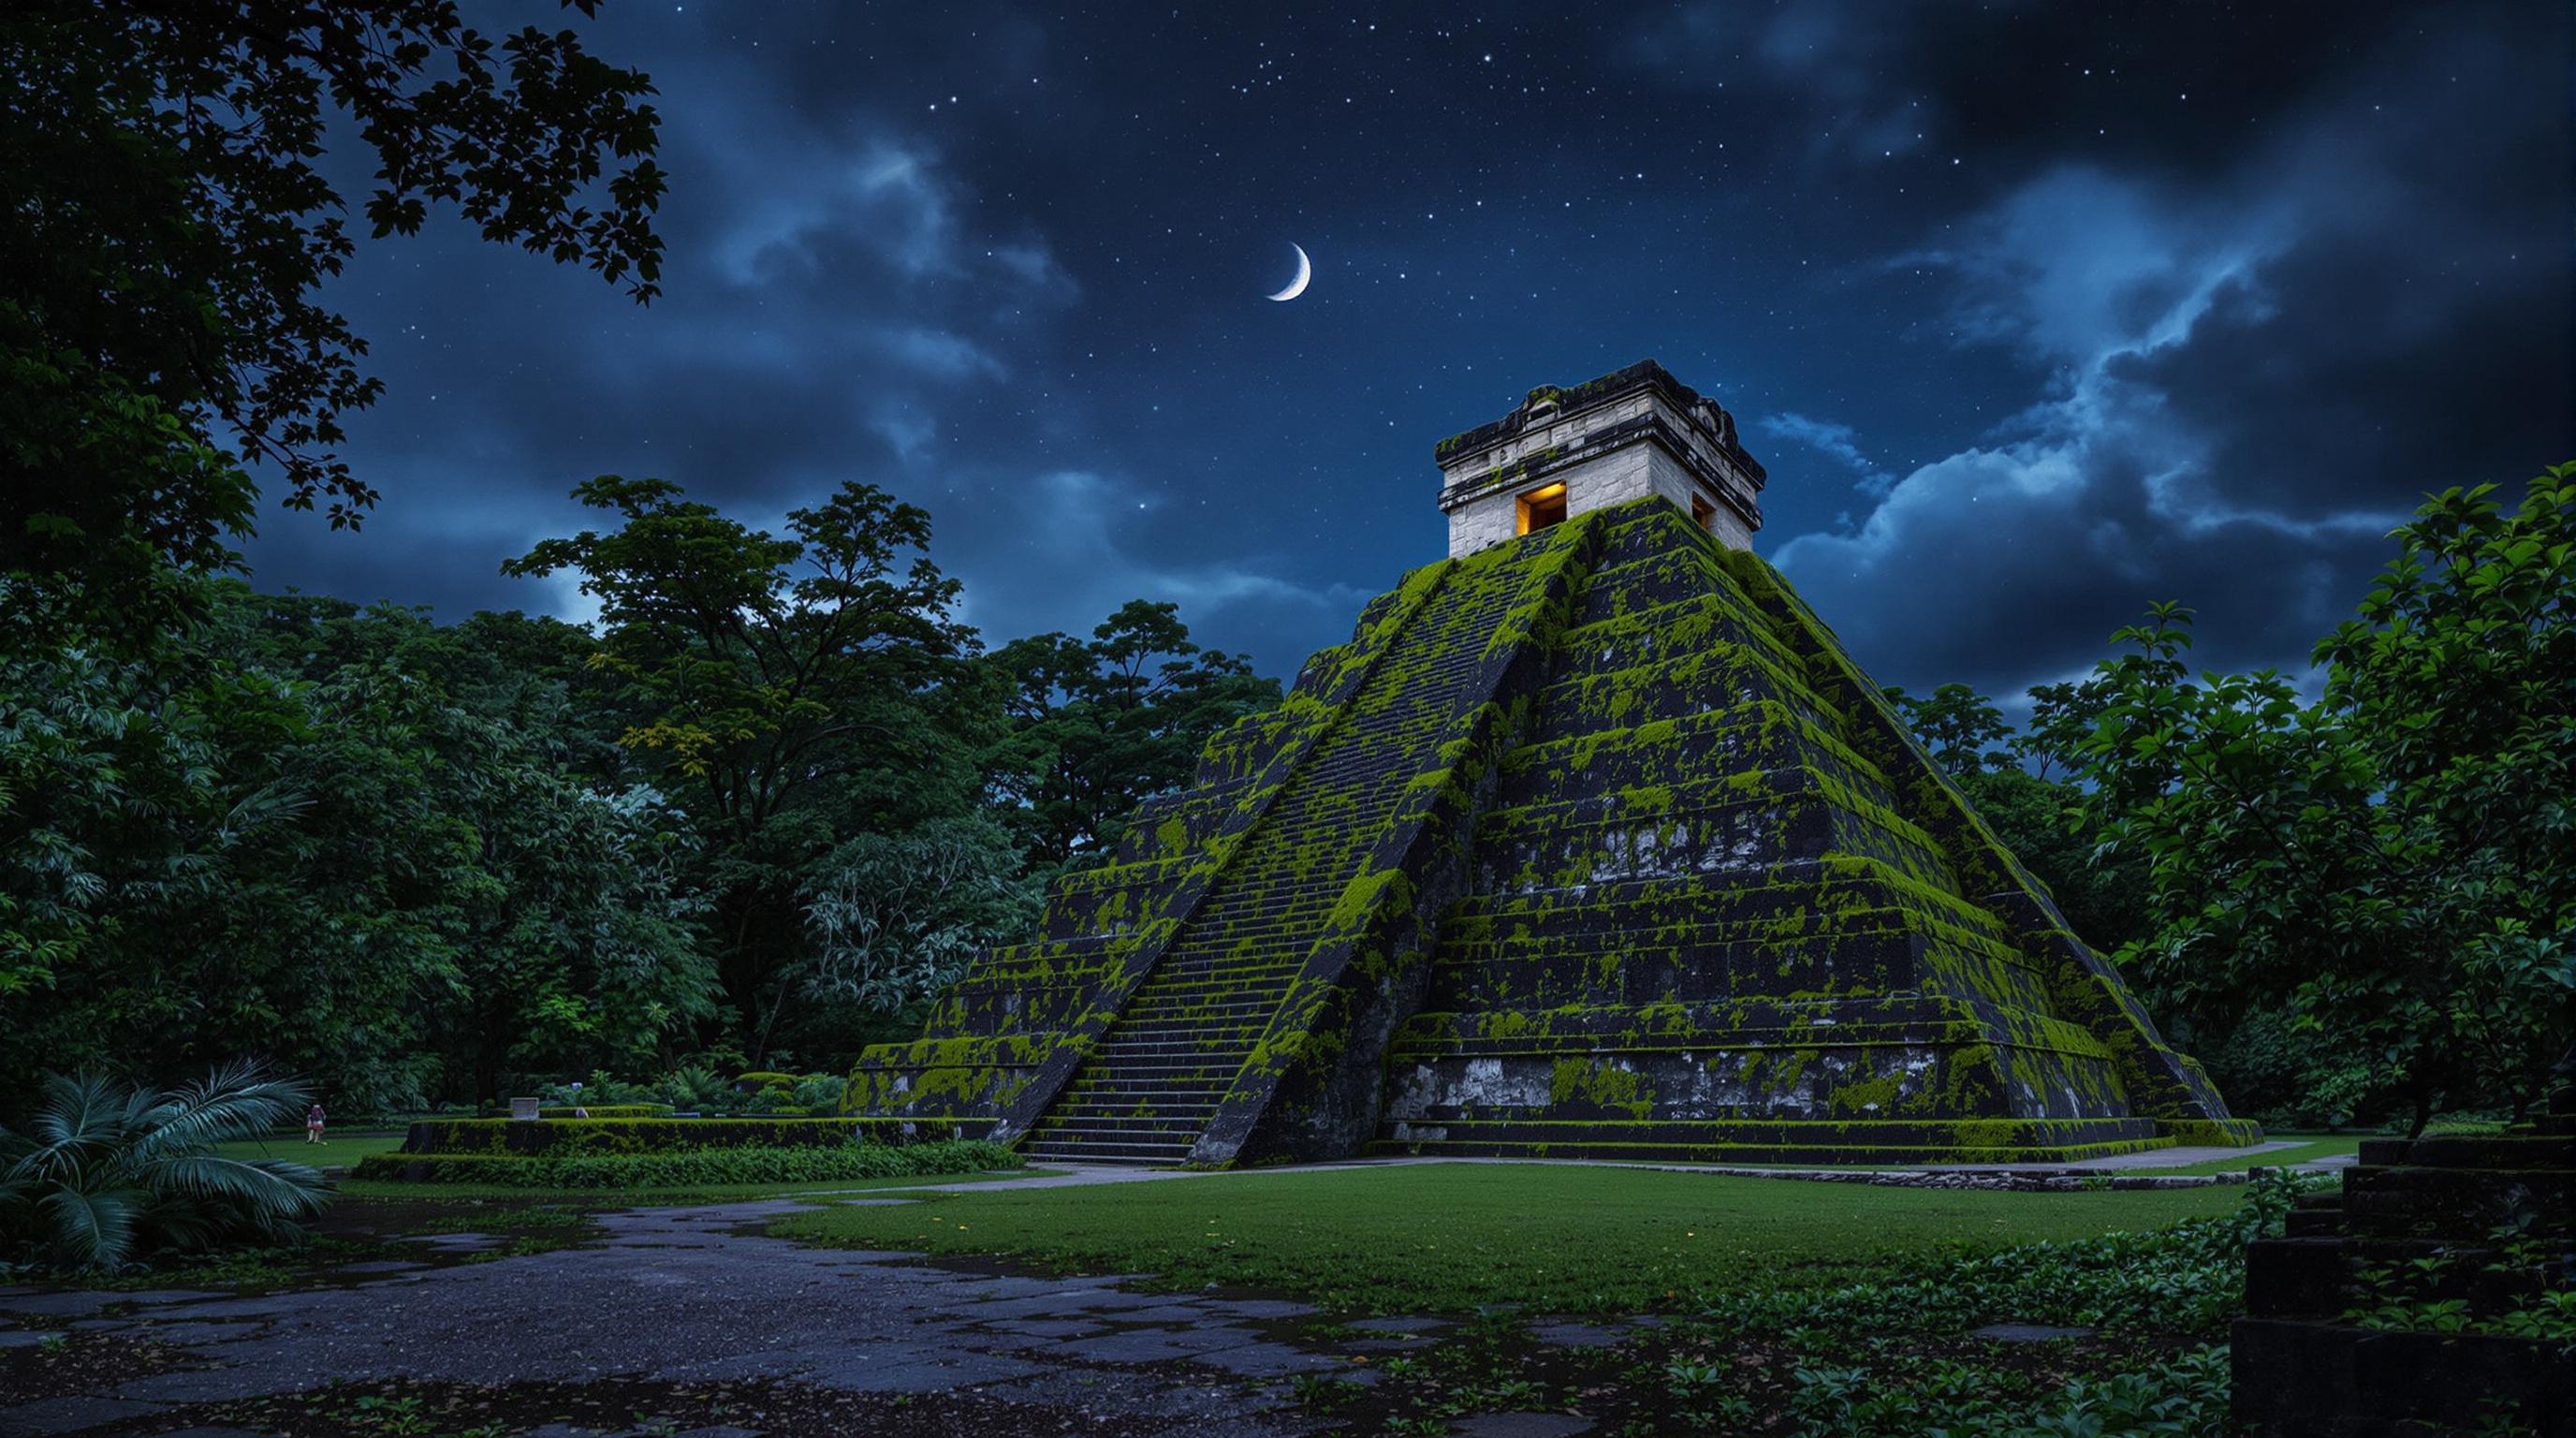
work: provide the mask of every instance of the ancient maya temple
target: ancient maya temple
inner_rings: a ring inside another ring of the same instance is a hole
[[[853,1112],[962,1120],[1038,1158],[1231,1165],[1397,1153],[1795,1162],[2073,1159],[2185,1143],[2252,1143],[2194,1062],[2168,1047],[2113,968],[2071,933],[2047,894],[1971,811],[1823,624],[1750,548],[1764,476],[1724,411],[1648,361],[1569,389],[1538,388],[1516,412],[1436,446],[1451,550],[1366,606],[1350,641],[1309,658],[1282,706],[1224,730],[1205,747],[1192,788],[1143,806],[1110,863],[1056,883],[1038,939],[981,955],[915,1042],[866,1050],[849,1089]]]

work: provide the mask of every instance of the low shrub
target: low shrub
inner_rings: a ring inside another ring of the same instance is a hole
[[[843,1105],[847,1088],[847,1078],[836,1075],[808,1075],[796,1085],[792,1095],[792,1104],[809,1114],[826,1115],[839,1113]]]
[[[2296,1197],[2315,1181],[2274,1171],[2252,1182],[2236,1215],[2188,1220],[2146,1233],[2117,1232],[2071,1242],[2029,1244],[1929,1263],[1910,1276],[1818,1292],[1784,1288],[1730,1294],[1702,1315],[1705,1322],[1746,1334],[1801,1328],[1840,1332],[1957,1332],[1986,1322],[2013,1321],[2223,1337],[2226,1320],[2241,1311],[2245,1246],[2253,1237],[2276,1236]]]
[[[965,1136],[959,1124],[948,1120],[871,1118],[592,1118],[587,1120],[551,1119],[535,1122],[504,1119],[438,1120],[413,1124],[402,1151],[411,1155],[620,1156],[739,1147],[781,1148],[842,1146],[860,1140],[892,1146],[949,1140]]]
[[[914,1144],[848,1143],[826,1147],[738,1147],[630,1155],[552,1155],[522,1157],[487,1154],[377,1154],[360,1161],[356,1179],[478,1184],[545,1189],[620,1189],[792,1183],[969,1173],[1021,1167],[1019,1156],[996,1144],[938,1139]]]
[[[327,1196],[324,1182],[313,1167],[277,1159],[237,1160],[219,1155],[217,1144],[258,1136],[300,1115],[310,1098],[301,1088],[243,1060],[214,1070],[206,1080],[155,1093],[97,1075],[45,1075],[42,1107],[23,1133],[0,1127],[0,1271],[21,1265],[56,1271],[117,1271],[165,1254],[207,1252],[232,1244],[274,1245],[301,1240],[300,1221],[319,1213]]]
[[[573,1119],[577,1117],[594,1119],[668,1118],[672,1111],[669,1105],[652,1103],[542,1106],[537,1110],[541,1119]]]

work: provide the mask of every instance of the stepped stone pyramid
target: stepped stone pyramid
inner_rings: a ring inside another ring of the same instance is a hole
[[[1538,389],[1513,415],[1439,444],[1452,551],[1367,605],[1349,642],[1310,657],[1283,704],[1213,738],[1189,790],[1144,805],[1110,864],[1057,881],[1038,938],[981,955],[914,1043],[869,1048],[856,1063],[848,1104],[855,1113],[976,1120],[1036,1158],[1229,1165],[1396,1153],[1791,1162],[2055,1161],[2186,1143],[2253,1143],[2195,1064],[2168,1047],[2113,968],[2071,933],[2047,894],[1981,822],[1823,625],[1749,546],[1763,477],[1724,412],[1648,361],[1569,389]]]

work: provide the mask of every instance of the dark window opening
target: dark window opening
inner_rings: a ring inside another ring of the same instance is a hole
[[[1561,482],[1529,491],[1518,498],[1518,533],[1525,535],[1561,523],[1567,518],[1567,486]]]
[[[1704,496],[1694,493],[1691,498],[1690,510],[1694,523],[1704,530],[1713,531],[1715,526],[1716,508]]]

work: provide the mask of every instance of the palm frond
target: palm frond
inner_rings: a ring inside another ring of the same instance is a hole
[[[329,1193],[319,1172],[305,1165],[275,1160],[236,1160],[213,1155],[190,1155],[168,1159],[153,1165],[147,1173],[153,1192],[163,1196],[194,1196],[235,1200],[253,1210],[277,1210],[301,1218],[320,1212]]]
[[[192,1151],[233,1139],[256,1136],[291,1121],[309,1100],[304,1090],[292,1081],[269,1076],[255,1064],[237,1063],[218,1068],[204,1081],[183,1085],[162,1096],[154,1122],[139,1143],[142,1150],[155,1157]]]
[[[49,1146],[75,1145],[95,1138],[114,1125],[114,1117],[123,1111],[125,1095],[107,1076],[94,1073],[71,1075],[48,1073],[43,1084],[44,1102],[33,1123],[34,1135],[41,1144]]]
[[[63,1268],[115,1270],[124,1266],[131,1254],[134,1210],[139,1195],[127,1189],[90,1193],[57,1184],[44,1192],[37,1205],[51,1220],[51,1243]]]

